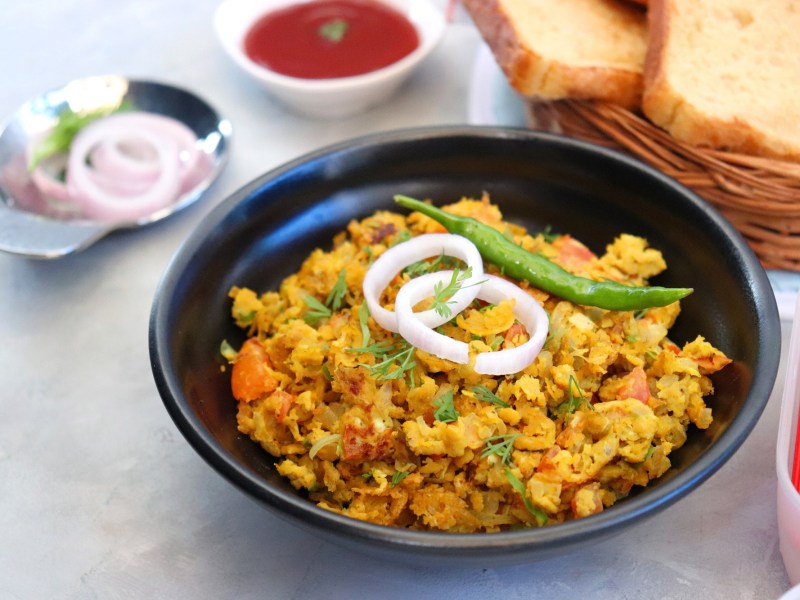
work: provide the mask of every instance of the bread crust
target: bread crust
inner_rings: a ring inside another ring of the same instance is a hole
[[[678,140],[694,146],[711,148],[781,159],[800,160],[800,138],[797,131],[776,133],[776,128],[762,128],[759,123],[769,118],[769,114],[756,114],[755,109],[749,114],[746,108],[739,114],[723,115],[721,110],[715,113],[708,105],[701,107],[696,98],[677,88],[673,80],[676,70],[673,63],[676,59],[672,54],[678,44],[671,44],[680,3],[673,0],[650,0],[648,15],[648,50],[645,61],[642,111],[654,123],[667,131]],[[714,87],[714,74],[709,72],[704,92]],[[680,52],[694,51],[681,46]],[[724,95],[719,87],[715,92]],[[791,86],[793,82],[786,81],[786,85]]]
[[[628,69],[616,65],[588,64],[570,64],[545,57],[539,49],[525,43],[523,37],[517,29],[518,25],[506,11],[503,0],[464,0],[464,5],[512,87],[527,98],[552,100],[566,98],[601,100],[618,104],[629,108],[639,108],[643,88],[642,65],[633,65]],[[620,5],[620,10],[638,10]]]

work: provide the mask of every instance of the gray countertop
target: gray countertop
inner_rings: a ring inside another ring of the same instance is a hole
[[[175,83],[199,93],[229,117],[234,127],[231,161],[205,200],[169,219],[139,230],[115,233],[82,253],[51,262],[0,255],[0,510],[0,599],[211,598],[345,599],[364,598],[512,599],[517,598],[778,598],[789,586],[779,551],[775,509],[775,443],[784,365],[763,417],[737,454],[702,487],[658,515],[612,539],[568,555],[529,564],[483,569],[413,569],[345,551],[275,517],[226,483],[197,456],[174,427],[162,405],[150,371],[147,342],[148,315],[158,280],[182,240],[213,206],[254,177],[305,152],[358,135],[402,127],[467,122],[470,77],[480,38],[463,13],[452,23],[436,53],[388,103],[358,117],[334,122],[307,120],[285,111],[236,70],[214,39],[211,24],[214,0],[145,0],[121,3],[95,0],[4,2],[0,24],[0,115],[9,114],[30,97],[77,77],[114,73]],[[784,348],[788,345],[789,323],[784,322]]]

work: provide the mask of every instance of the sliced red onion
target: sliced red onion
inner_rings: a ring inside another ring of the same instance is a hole
[[[63,203],[69,203],[72,199],[67,188],[66,184],[59,179],[58,172],[65,170],[67,163],[67,156],[64,154],[57,154],[47,158],[39,163],[31,173],[31,179],[44,197]]]
[[[463,260],[471,271],[470,277],[464,281],[459,291],[454,294],[449,303],[453,315],[458,314],[475,299],[478,289],[477,285],[483,278],[483,263],[479,252],[472,242],[461,236],[450,234],[424,234],[390,248],[383,253],[370,267],[363,282],[363,292],[371,314],[377,323],[386,330],[398,332],[398,321],[395,313],[380,306],[380,298],[383,291],[402,269],[418,261],[442,255],[454,257]],[[450,320],[451,316],[442,316],[431,308],[416,315],[420,322],[429,328],[436,327]]]
[[[132,221],[148,216],[164,208],[203,181],[213,167],[212,160],[201,150],[196,136],[190,128],[176,119],[153,113],[139,111],[116,113],[93,122],[80,131],[73,141],[69,154],[56,155],[46,160],[52,164],[61,159],[66,165],[66,182],[62,183],[52,173],[53,169],[43,163],[31,174],[31,178],[43,196],[71,206],[83,217],[96,220],[119,222]]]
[[[484,274],[477,295],[479,299],[495,304],[509,298],[515,299],[514,315],[526,328],[530,340],[515,348],[479,353],[476,358],[474,369],[477,373],[491,375],[503,375],[517,373],[530,365],[541,350],[546,339],[549,321],[546,311],[532,296],[510,281],[492,275]],[[439,333],[422,323],[417,314],[413,313],[413,306],[423,299],[432,295],[437,284],[447,284],[452,277],[453,271],[442,271],[421,276],[405,284],[398,293],[395,306],[400,334],[413,346],[439,357],[461,364],[469,363],[468,345]]]
[[[94,170],[112,177],[123,178],[133,178],[139,180],[152,181],[157,178],[159,171],[159,165],[157,156],[151,146],[138,139],[130,140],[105,140],[97,144],[90,154],[90,163]]]
[[[85,216],[92,219],[107,221],[132,221],[151,214],[167,206],[177,198],[181,183],[180,179],[177,144],[169,138],[151,131],[143,125],[142,113],[118,113],[93,122],[80,131],[73,141],[71,146],[67,173],[67,186],[71,196],[79,203]],[[119,143],[131,139],[139,140],[151,146],[155,151],[159,166],[159,173],[153,184],[140,193],[130,194],[115,193],[98,184],[92,174],[92,169],[87,163],[87,157],[94,147],[101,142]]]
[[[102,141],[91,152],[91,160],[93,168],[112,177],[139,180],[154,180],[158,175],[160,166],[154,149],[148,144],[137,138]],[[197,137],[188,126],[172,118],[152,113],[139,112],[135,113],[121,113],[125,116],[135,118],[137,126],[173,140],[177,144],[181,181],[192,180],[192,184],[182,191],[190,189],[196,181],[196,171],[201,168],[200,161],[201,153],[197,146]]]

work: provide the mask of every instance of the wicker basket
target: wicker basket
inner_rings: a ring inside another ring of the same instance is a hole
[[[527,112],[530,126],[536,129],[559,132],[604,146],[624,150],[684,184],[716,208],[741,232],[766,268],[800,271],[800,163],[783,161],[688,146],[676,140],[641,116],[619,106],[585,101],[564,100],[556,102],[528,103]]]

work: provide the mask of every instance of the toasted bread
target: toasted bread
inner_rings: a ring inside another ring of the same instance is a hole
[[[646,61],[643,111],[648,118],[687,144],[783,159],[800,160],[800,82],[800,2],[790,0],[650,0],[648,50]]]
[[[536,99],[578,98],[603,100],[629,107],[638,107],[641,99],[646,42],[646,18],[643,10],[622,0],[464,0],[464,5],[513,88],[526,97]]]

